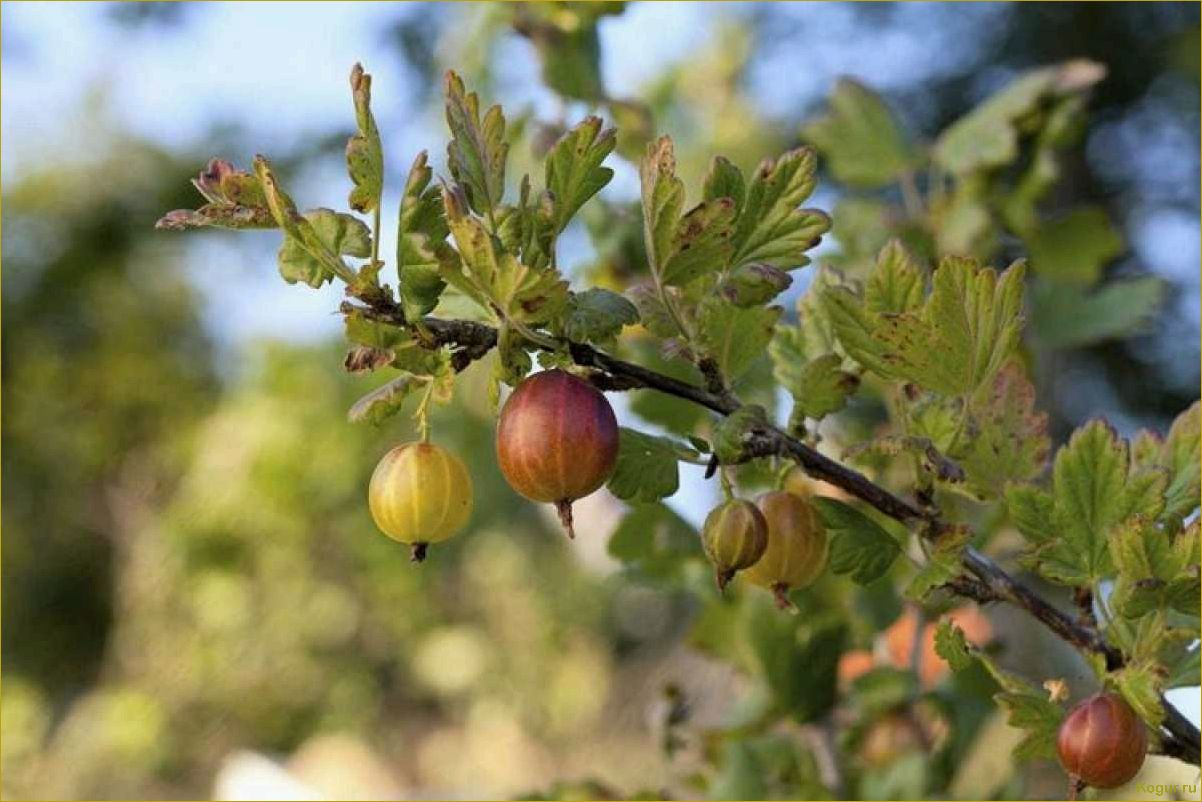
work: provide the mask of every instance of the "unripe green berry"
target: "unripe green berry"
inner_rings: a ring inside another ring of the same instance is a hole
[[[768,544],[767,524],[763,515],[753,503],[745,500],[732,499],[724,502],[709,513],[702,529],[702,540],[704,551],[714,567],[718,589],[722,590],[734,576],[737,571],[751,567],[763,556]]]
[[[785,491],[773,491],[757,498],[757,505],[766,520],[768,529],[768,544],[764,555],[744,573],[749,582],[772,591],[781,609],[791,608],[787,595],[790,590],[807,586],[816,579],[825,566],[827,555],[827,535],[818,512],[808,497]]]

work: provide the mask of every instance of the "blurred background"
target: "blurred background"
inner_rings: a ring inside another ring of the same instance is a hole
[[[471,531],[438,548],[420,570],[372,525],[365,502],[367,478],[382,452],[413,433],[407,415],[376,428],[346,423],[345,409],[374,382],[345,375],[338,289],[284,285],[274,267],[277,232],[174,234],[153,230],[162,212],[198,203],[188,180],[214,155],[247,167],[254,153],[269,153],[302,206],[344,207],[348,187],[342,150],[354,123],[346,75],[357,60],[374,75],[374,106],[387,156],[385,220],[393,219],[404,170],[423,147],[442,171],[441,72],[453,65],[522,131],[511,176],[530,169],[541,139],[598,105],[556,77],[575,73],[505,4],[178,3],[2,4],[3,351],[2,772],[6,798],[299,798],[731,795],[749,790],[730,774],[741,753],[711,759],[662,747],[686,708],[692,727],[717,727],[739,715],[743,674],[699,647],[697,597],[654,566],[626,561],[615,528],[697,525],[715,492],[689,465],[668,513],[640,522],[604,491],[578,506],[578,539],[570,547],[547,511],[518,499],[495,468],[485,366],[463,374],[455,406],[434,410],[434,437],[467,459],[478,493]],[[641,4],[564,15],[573,58],[593,58],[604,94],[649,105],[600,104],[602,115],[676,137],[686,184],[693,186],[715,151],[745,166],[797,144],[842,75],[877,89],[917,141],[925,141],[1028,68],[1088,56],[1109,71],[1090,96],[1088,123],[1064,159],[1052,206],[1088,204],[1106,213],[1105,280],[1153,280],[1148,302],[1120,295],[1099,334],[1060,333],[1052,306],[1037,387],[1056,439],[1090,416],[1105,415],[1125,434],[1166,424],[1197,397],[1199,382],[1199,14],[1197,4],[819,4]],[[990,781],[923,778],[924,785],[859,785],[857,794],[1060,795],[1064,781],[1050,768],[990,767],[987,747],[971,770]],[[577,282],[630,251],[617,232],[589,228],[587,219],[564,235],[562,260]],[[993,622],[1015,652],[1053,649],[1026,622],[997,610]],[[637,170],[615,155],[616,178],[602,196],[615,206],[637,198]],[[977,728],[999,744],[1007,737],[980,690]],[[828,210],[849,198],[836,181],[825,181],[810,204]],[[749,797],[820,791],[801,783],[754,787]],[[1197,688],[1173,696],[1197,723]],[[838,230],[827,251],[852,249]],[[615,398],[624,421],[640,411]],[[694,555],[681,570],[701,575]]]

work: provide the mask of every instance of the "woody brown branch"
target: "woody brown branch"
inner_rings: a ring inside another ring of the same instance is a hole
[[[752,430],[745,441],[744,458],[775,455],[788,458],[800,465],[808,475],[833,484],[903,524],[916,524],[923,536],[936,536],[946,528],[936,509],[924,509],[890,492],[864,475],[824,455],[775,426],[769,424]],[[1115,671],[1124,665],[1123,653],[1107,643],[1095,628],[1076,621],[1014,578],[987,556],[970,546],[963,554],[963,566],[973,579],[967,596],[1003,600],[1026,611],[1056,635],[1080,650],[1102,655],[1108,670]],[[729,392],[718,393],[611,356],[587,344],[567,342],[563,344],[577,366],[596,368],[614,378],[615,387],[651,389],[689,401],[725,416],[741,407]],[[386,301],[365,308],[348,302],[341,305],[344,313],[356,311],[379,322],[406,327],[428,340],[431,347],[450,346],[456,371],[485,355],[496,344],[497,332],[492,326],[474,321],[424,318],[421,327],[410,325],[397,307]],[[1196,765],[1202,764],[1202,739],[1198,729],[1162,696],[1165,713],[1162,751]]]

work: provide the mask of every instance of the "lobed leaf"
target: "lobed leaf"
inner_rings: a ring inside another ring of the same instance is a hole
[[[398,272],[400,301],[407,320],[417,320],[434,309],[446,284],[442,275],[444,261],[457,258],[445,242],[449,233],[440,190],[430,185],[433,173],[428,165],[426,152],[422,151],[416,157],[407,177],[399,215],[396,263]]]
[[[698,342],[705,355],[713,359],[724,376],[732,382],[741,377],[757,359],[764,355],[783,310],[779,307],[755,307],[743,309],[734,306],[718,296],[710,295],[701,302],[697,311]]]
[[[951,456],[964,468],[967,480],[963,487],[968,493],[981,500],[997,497],[1009,482],[1027,481],[1039,475],[1045,467],[1050,451],[1047,415],[1035,410],[1035,391],[1019,362],[1013,360],[1000,370],[991,382],[982,385],[970,403],[971,424],[969,434],[963,438]]]
[[[310,240],[315,239],[329,254],[368,258],[371,254],[371,234],[369,228],[361,221],[351,215],[326,209],[317,209],[303,213],[302,219]],[[334,270],[330,267],[328,259],[315,257],[312,252],[312,247],[298,237],[286,236],[278,252],[277,258],[280,275],[290,284],[304,283],[314,288],[318,288],[335,277]]]
[[[1124,241],[1102,208],[1094,206],[1079,207],[1061,217],[1042,223],[1027,239],[1032,269],[1042,276],[1054,281],[1081,287],[1093,286],[1101,277],[1103,268],[1124,250]]]
[[[619,450],[615,470],[607,485],[613,494],[623,500],[637,502],[652,502],[673,495],[679,487],[678,460],[696,460],[700,456],[694,449],[674,439],[647,434],[623,426],[619,430]]]
[[[869,584],[885,574],[901,552],[901,547],[895,538],[869,517],[853,507],[833,499],[820,497],[813,500],[822,518],[830,540],[829,567],[835,574],[849,574],[853,581],[862,585]]]
[[[352,70],[350,81],[352,89],[358,132],[347,141],[346,158],[350,177],[354,185],[348,200],[352,209],[361,212],[371,212],[379,207],[382,193],[384,168],[382,146],[375,120],[370,108],[371,76],[365,73],[361,65],[357,63]]]
[[[616,131],[612,128],[602,130],[602,121],[598,117],[590,116],[561,137],[552,148],[545,159],[545,183],[552,196],[554,232],[560,233],[584,203],[609,183],[613,175],[612,169],[600,165],[613,149],[616,142]]]
[[[885,186],[916,166],[919,156],[908,141],[903,129],[880,96],[855,80],[843,78],[838,81],[830,98],[828,113],[802,128],[802,136],[823,153],[834,176],[841,182],[853,187],[874,188]]]
[[[1011,486],[1006,495],[1011,514],[1017,526],[1035,547],[1031,555],[1042,574],[1052,581],[1072,586],[1091,586],[1109,574],[1113,567],[1110,536],[1118,526],[1136,516],[1154,519],[1164,506],[1165,475],[1163,471],[1142,469],[1131,464],[1128,446],[1106,423],[1095,420],[1078,429],[1055,457],[1051,495],[1025,486]]]
[[[505,121],[500,105],[491,106],[481,120],[477,93],[467,92],[461,77],[449,70],[445,75],[446,118],[452,137],[448,147],[448,166],[455,180],[463,187],[468,203],[475,212],[482,215],[492,214],[503,198],[505,183],[505,172],[509,146],[505,141]]]
[[[932,153],[935,162],[957,175],[994,168],[1013,162],[1017,157],[1021,121],[1050,99],[1081,94],[1105,75],[1105,68],[1095,62],[1077,60],[1031,71],[1003,89],[947,128],[936,141]]]
[[[617,337],[624,326],[633,325],[639,321],[639,313],[634,304],[618,293],[599,288],[591,288],[581,293],[571,294],[568,304],[568,311],[564,321],[564,335],[573,342],[607,343]]]
[[[816,156],[810,148],[798,148],[784,154],[775,160],[765,159],[756,170],[748,187],[733,235],[731,265],[739,265],[751,262],[763,262],[782,269],[792,269],[809,264],[805,252],[816,245],[831,223],[830,218],[822,211],[797,208],[812,192],[816,184]]]
[[[441,262],[440,268],[443,278],[495,316],[499,314],[502,320],[532,324],[541,324],[557,319],[566,307],[568,300],[567,283],[554,268],[534,268],[521,263],[492,236],[479,219],[467,214],[458,195],[444,187],[442,194],[449,227],[458,249],[460,258],[458,262]]]

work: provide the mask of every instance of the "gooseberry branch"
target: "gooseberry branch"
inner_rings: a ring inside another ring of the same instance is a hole
[[[925,509],[892,493],[857,471],[825,455],[772,424],[766,424],[750,430],[744,442],[743,461],[774,455],[797,462],[810,476],[841,488],[889,517],[917,530],[922,537],[936,540],[947,528],[934,507]],[[1109,644],[1095,627],[1078,622],[1009,574],[991,558],[969,546],[961,559],[966,573],[944,586],[951,592],[980,601],[1004,601],[1026,611],[1050,631],[1078,649],[1100,655],[1111,672],[1124,665],[1122,652]],[[601,371],[593,380],[604,390],[650,389],[697,404],[726,417],[742,407],[729,391],[715,392],[612,356],[590,345],[551,339],[579,366]],[[409,329],[430,348],[449,347],[456,372],[488,354],[497,342],[497,329],[483,322],[425,317],[418,326],[406,319],[400,307],[385,297],[358,298],[364,306],[346,300],[341,307],[343,314],[357,313],[375,321]],[[1202,738],[1197,727],[1162,695],[1165,714],[1160,751],[1195,765],[1202,765]],[[531,347],[548,349],[541,337]],[[723,387],[721,383],[707,376],[709,386]]]

